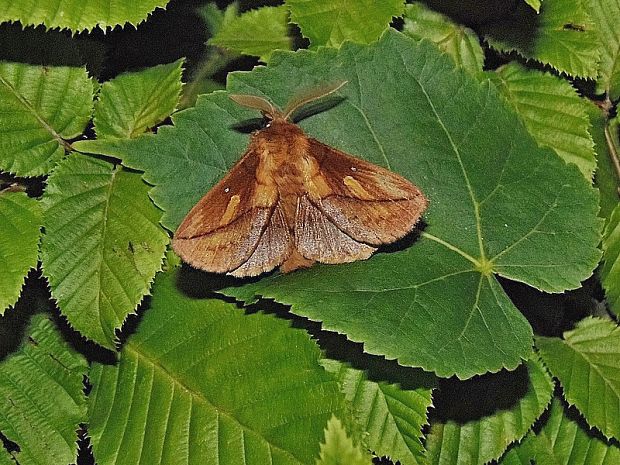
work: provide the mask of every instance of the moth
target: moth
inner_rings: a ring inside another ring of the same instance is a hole
[[[419,189],[405,178],[388,170],[345,153],[308,136],[291,120],[299,109],[340,89],[347,81],[301,95],[291,101],[282,112],[266,99],[250,95],[230,95],[233,100],[243,106],[260,110],[268,122],[266,127],[253,133],[247,150],[227,174],[192,208],[174,234],[172,247],[186,263],[208,272],[225,273],[238,277],[255,276],[278,267],[285,273],[317,263],[335,264],[367,259],[380,245],[394,242],[411,231],[428,205],[427,199]]]

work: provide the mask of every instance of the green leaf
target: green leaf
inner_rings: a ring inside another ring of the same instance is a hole
[[[387,377],[374,374],[372,380],[364,371],[352,368],[345,364],[334,360],[324,359],[322,364],[328,372],[332,373],[340,383],[346,399],[352,404],[356,421],[368,434],[366,441],[368,446],[376,455],[390,457],[394,462],[398,461],[403,465],[426,464],[424,456],[425,452],[420,439],[423,435],[421,430],[427,423],[427,410],[431,405],[432,388],[428,386],[429,382],[421,377],[419,373],[407,371],[406,388],[383,381]]]
[[[275,50],[290,50],[292,46],[292,41],[288,34],[288,9],[285,5],[276,7],[263,7],[245,12],[233,20],[223,22],[217,32],[208,42],[211,45],[219,46],[241,54],[256,56],[263,62],[268,62],[271,55]]]
[[[472,74],[482,71],[484,63],[484,54],[477,35],[470,29],[453,21],[448,17],[430,9],[420,2],[407,5],[405,11],[403,32],[416,39],[429,39],[434,43],[444,52],[451,56],[457,66],[461,67]]]
[[[540,12],[541,4],[542,0],[524,0],[525,2],[526,3],[538,13]]]
[[[218,8],[216,3],[209,3],[197,9],[197,12],[206,24],[208,33],[212,36],[216,35],[220,30],[236,20],[239,14],[239,7],[237,1],[233,1],[222,10]]]
[[[160,268],[168,237],[158,224],[160,215],[147,196],[148,187],[141,179],[139,174],[116,168],[104,161],[75,154],[60,164],[49,179],[43,200],[45,234],[42,241],[41,257],[44,273],[50,283],[52,294],[69,323],[86,337],[110,349],[114,348],[115,332],[148,291],[154,275]]]
[[[532,465],[535,454],[532,449],[532,445],[534,440],[534,434],[531,430],[522,441],[510,448],[497,464],[502,465]]]
[[[157,275],[151,307],[123,348],[117,365],[94,364],[91,372],[92,392],[89,398],[89,430],[97,464],[179,463],[225,464],[314,464],[327,420],[334,414],[341,416],[345,411],[338,385],[318,364],[320,350],[304,331],[291,329],[289,323],[263,314],[247,315],[233,305],[218,300],[193,298],[181,293],[174,284],[183,278],[175,270]]]
[[[583,429],[576,419],[573,411],[566,412],[559,400],[555,397],[551,405],[549,417],[538,435],[531,437],[532,441],[527,444],[531,454],[530,458],[535,460],[537,464],[552,465],[612,465],[620,463],[620,447],[616,444],[609,444],[590,432]]]
[[[103,84],[97,101],[95,105],[94,125],[98,138],[131,138],[147,131],[161,122],[174,111],[179,100],[182,84],[181,79],[183,59],[172,63],[149,68],[143,71],[123,74]]]
[[[352,439],[348,436],[346,431],[340,420],[334,416],[328,422],[325,431],[325,442],[321,444],[320,457],[316,462],[317,465],[370,465],[373,463],[370,456],[367,451],[363,450],[360,445],[355,445]]]
[[[69,29],[76,32],[93,29],[97,26],[104,30],[109,27],[128,24],[136,25],[145,20],[150,13],[156,8],[165,8],[169,0],[137,0],[129,2],[117,2],[113,0],[91,0],[79,4],[72,0],[28,0],[24,1],[0,0],[0,22],[13,21],[19,21],[24,25],[32,25],[36,26],[42,24],[49,28]]]
[[[48,173],[63,156],[67,141],[80,135],[84,130],[91,116],[93,103],[94,83],[88,76],[85,68],[55,67],[43,67],[24,64],[0,62],[0,169],[22,176],[35,176]],[[0,6],[0,12],[7,9]]]
[[[608,121],[607,117],[605,112],[595,104],[590,102],[586,107],[592,125],[591,130],[597,154],[597,168],[595,174],[595,184],[600,193],[600,207],[599,216],[607,221],[620,199],[619,193],[620,179],[620,171],[616,171],[613,160],[614,155],[612,149],[616,154],[620,153],[620,138],[618,128],[618,119],[614,118]]]
[[[384,0],[380,2],[368,0],[285,0],[286,5],[290,8],[292,22],[298,24],[303,35],[309,39],[312,47],[324,45],[332,47],[338,47],[346,41],[350,41],[362,43],[370,43],[378,39],[383,32],[388,28],[392,18],[403,14],[404,8],[404,0]]]
[[[589,6],[589,13],[598,32],[601,44],[600,51],[600,59],[598,71],[598,76],[596,84],[598,93],[608,93],[613,101],[620,97],[620,27],[616,19],[620,17],[620,0],[590,0],[588,4]]]
[[[575,329],[564,333],[564,339],[545,337],[536,337],[536,344],[543,360],[553,375],[558,378],[564,389],[564,395],[569,403],[576,406],[585,417],[589,424],[596,427],[607,437],[620,438],[620,354],[620,330],[612,321],[595,318],[587,318],[578,323]]]
[[[606,293],[606,298],[609,308],[616,316],[620,316],[620,203],[615,209],[611,215],[603,237],[603,258],[604,264],[600,272],[603,286]]]
[[[474,464],[484,464],[501,456],[510,444],[523,438],[536,420],[548,406],[553,392],[553,383],[543,366],[532,358],[516,371],[488,375],[462,383],[456,390],[450,393],[454,411],[448,413],[448,418],[432,423],[430,433],[427,439],[427,448],[431,464],[457,464],[461,465]],[[475,406],[474,412],[467,410]]]
[[[530,133],[542,147],[550,147],[567,162],[576,164],[587,179],[592,179],[596,164],[593,139],[589,132],[591,126],[587,111],[587,103],[581,99],[573,87],[566,81],[550,74],[528,69],[514,62],[504,66],[493,72],[484,73],[498,88],[502,94],[514,107]]]
[[[367,352],[397,358],[401,364],[422,367],[446,377],[457,373],[461,378],[517,365],[532,352],[531,327],[502,290],[493,273],[552,292],[579,287],[599,261],[600,226],[596,193],[575,166],[567,165],[551,151],[540,149],[489,83],[482,84],[458,69],[429,42],[416,42],[392,30],[373,46],[346,44],[339,50],[324,48],[317,52],[275,53],[269,66],[229,76],[229,91],[269,97],[280,107],[296,92],[340,79],[350,82],[338,92],[344,97],[340,104],[304,120],[300,125],[312,136],[335,147],[401,173],[419,186],[431,201],[420,240],[396,253],[380,253],[367,261],[335,266],[320,266],[286,275],[275,275],[226,292],[248,302],[260,294],[291,306],[294,313],[323,322],[324,328],[346,334],[352,341],[363,341]],[[247,147],[248,136],[230,129],[242,121],[258,117],[257,112],[239,108],[222,92],[200,98],[196,107],[174,117],[174,127],[159,128],[158,134],[129,141],[91,141],[80,143],[79,148],[120,157],[127,166],[145,171],[145,180],[156,186],[150,195],[166,213],[161,222],[172,231],[201,196],[230,168]]]
[[[545,0],[538,14],[523,2],[519,2],[510,16],[484,27],[485,37],[491,46],[503,52],[515,51],[526,58],[536,60],[575,77],[595,78],[598,72],[597,68],[600,52],[597,30],[588,13],[589,9],[584,0]]]
[[[47,316],[40,314],[33,317],[27,338],[19,350],[0,363],[0,430],[5,437],[19,446],[19,452],[13,452],[14,460],[21,465],[53,465],[75,463],[77,451],[77,429],[86,419],[86,401],[83,391],[83,378],[86,374],[87,361],[64,341],[52,322]]]
[[[29,270],[37,265],[38,245],[40,235],[41,215],[39,203],[22,192],[6,192],[0,192],[0,261],[1,265],[0,270],[0,317],[6,308],[15,304],[20,294],[26,276]]]

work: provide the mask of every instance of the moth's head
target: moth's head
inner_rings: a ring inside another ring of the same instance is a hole
[[[332,84],[313,89],[310,91],[299,93],[290,100],[283,111],[277,107],[268,100],[262,97],[244,94],[231,94],[229,97],[237,103],[243,106],[261,111],[263,117],[267,119],[267,126],[270,126],[272,122],[294,122],[294,117],[297,112],[305,106],[334,93],[344,86],[349,81],[339,81]]]

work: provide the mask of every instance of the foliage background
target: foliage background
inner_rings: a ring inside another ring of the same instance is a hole
[[[617,323],[620,301],[620,227],[617,99],[620,95],[620,3],[616,0],[532,0],[460,2],[309,0],[219,2],[140,0],[128,7],[98,0],[78,8],[71,2],[0,2],[0,404],[0,464],[93,463],[335,464],[514,463],[610,464],[620,462],[620,334]],[[402,174],[420,186],[432,202],[417,233],[362,262],[239,281],[183,267],[168,247],[170,235],[194,203],[230,168],[247,146],[247,130],[259,116],[230,102],[225,92],[260,94],[282,107],[298,91],[341,79],[349,81],[337,98],[298,122],[313,137]]]

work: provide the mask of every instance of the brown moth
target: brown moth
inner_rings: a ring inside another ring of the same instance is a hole
[[[264,98],[248,95],[231,95],[232,99],[241,105],[260,110],[269,121],[266,127],[253,133],[248,149],[227,174],[192,208],[176,231],[172,243],[175,252],[187,263],[205,271],[230,274],[237,277],[254,276],[278,267],[285,273],[317,262],[333,264],[366,259],[381,245],[393,242],[410,232],[429,202],[418,188],[406,179],[390,171],[342,152],[306,135],[290,118],[303,105],[335,92],[347,82],[341,82],[336,85],[304,95],[290,102],[282,113]]]

